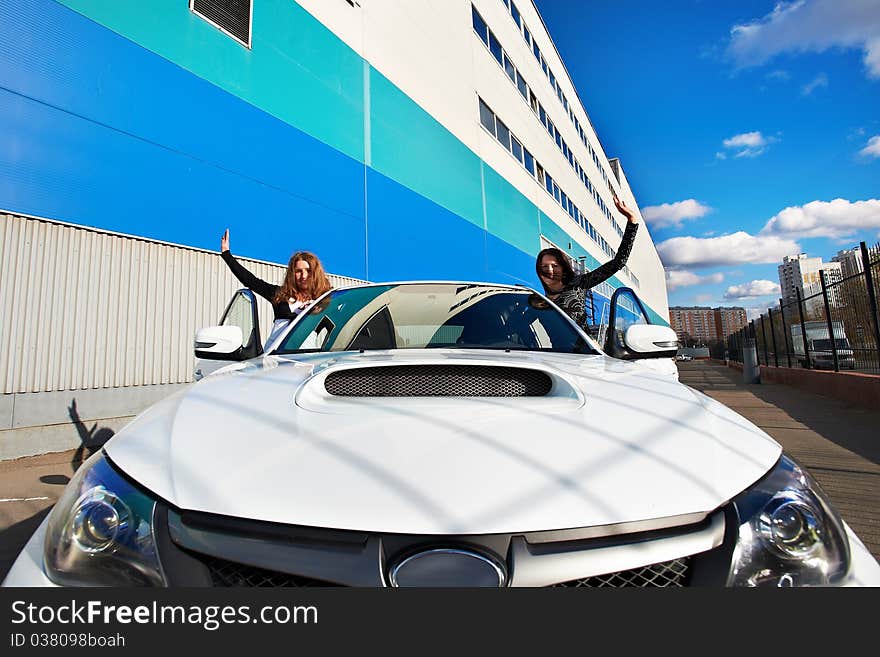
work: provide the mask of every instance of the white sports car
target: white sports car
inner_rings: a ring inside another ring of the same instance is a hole
[[[242,290],[227,310],[225,326],[204,329],[195,337],[198,358],[237,360],[143,412],[82,466],[8,573],[4,585],[130,586],[745,586],[880,585],[880,566],[836,512],[814,480],[765,433],[724,406],[678,382],[673,358],[678,344],[670,328],[650,324],[636,295],[624,287],[612,298],[608,328],[596,343],[542,295],[526,288],[488,284],[438,282],[371,285],[332,291],[261,347],[250,294]]]

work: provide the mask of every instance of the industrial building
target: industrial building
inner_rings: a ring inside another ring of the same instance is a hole
[[[89,0],[0,0],[5,47],[0,52],[0,219],[3,256],[0,418],[0,458],[78,445],[79,439],[35,428],[42,408],[60,425],[70,422],[72,398],[87,426],[127,416],[191,378],[193,329],[216,322],[234,284],[216,256],[222,231],[230,228],[232,252],[259,265],[264,276],[273,277],[295,249],[313,250],[338,280],[460,279],[538,285],[533,261],[539,249],[555,244],[579,267],[593,268],[613,257],[624,227],[612,195],[638,209],[621,160],[608,154],[532,0],[409,0],[164,0],[160,2],[96,2]],[[666,323],[668,304],[662,265],[644,221],[626,269],[596,290],[599,322],[615,287],[635,289],[655,321]]]

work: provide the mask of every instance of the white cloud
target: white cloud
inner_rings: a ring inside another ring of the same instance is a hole
[[[756,157],[762,154],[767,149],[768,145],[777,141],[776,137],[766,137],[759,131],[750,132],[739,134],[723,140],[723,146],[728,149],[734,151],[734,157],[738,158],[743,157]],[[721,152],[716,154],[716,158],[721,159],[725,159],[725,154]]]
[[[799,238],[821,237],[838,238],[848,237],[861,230],[880,228],[880,200],[876,199],[852,202],[839,198],[829,202],[821,201],[813,201],[805,205],[785,208],[769,220],[761,232],[761,236],[795,236]]]
[[[728,287],[724,295],[724,300],[741,300],[750,299],[768,296],[777,296],[782,292],[779,284],[769,280],[762,279],[760,280],[754,280],[745,284]]]
[[[880,77],[880,13],[875,0],[799,0],[792,2],[779,2],[769,14],[745,24],[735,25],[731,30],[731,39],[726,52],[740,68],[762,65],[777,55],[784,53],[822,52],[833,47],[861,49],[868,76],[874,78]]]
[[[790,75],[786,70],[777,69],[766,74],[766,79],[777,80],[781,80],[786,81],[790,79]]]
[[[869,139],[866,146],[858,152],[860,156],[872,158],[880,158],[880,135],[875,135]]]
[[[668,267],[706,267],[720,265],[751,263],[777,263],[785,256],[801,252],[800,247],[795,241],[772,235],[754,236],[742,231],[731,234],[711,238],[677,237],[663,241],[656,246],[662,262]]]
[[[807,84],[802,87],[801,92],[803,96],[811,95],[814,90],[820,87],[828,87],[828,76],[824,73],[820,73],[817,77]]]
[[[641,209],[641,213],[645,221],[657,228],[671,226],[680,227],[683,221],[699,218],[704,216],[711,211],[710,207],[702,204],[693,198],[672,203],[665,203],[658,206],[649,206]]]
[[[740,134],[723,141],[724,146],[728,148],[751,147],[757,147],[761,146],[766,142],[759,131]]]
[[[723,273],[716,273],[705,276],[701,276],[686,270],[672,269],[666,271],[666,277],[667,289],[671,291],[682,287],[686,287],[703,284],[713,283],[717,284],[723,281],[724,277]]]

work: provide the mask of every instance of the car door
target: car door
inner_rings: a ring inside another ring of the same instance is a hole
[[[219,326],[236,326],[241,329],[243,340],[241,351],[234,360],[244,360],[255,357],[263,353],[259,324],[259,313],[255,296],[250,289],[239,289],[233,295],[226,307],[220,319]],[[230,359],[223,359],[197,358],[194,370],[194,379],[198,380],[218,369],[230,363]],[[196,350],[200,346],[196,342]]]

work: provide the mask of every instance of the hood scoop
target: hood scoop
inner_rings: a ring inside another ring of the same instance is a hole
[[[338,397],[541,397],[549,394],[553,386],[553,379],[546,373],[536,369],[502,366],[434,364],[406,365],[363,367],[333,371],[324,380],[325,392]]]

